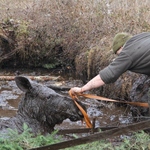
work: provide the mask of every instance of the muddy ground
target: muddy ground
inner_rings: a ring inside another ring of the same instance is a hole
[[[118,106],[115,104],[110,102],[110,103],[103,102],[91,99],[89,99],[81,98],[82,102],[86,105],[87,109],[87,111],[91,119],[96,118],[96,127],[105,126],[116,126],[125,125],[131,123],[132,123],[132,115],[127,106]],[[11,117],[15,116],[16,112],[17,112],[18,104],[21,98],[22,94],[23,94],[21,90],[19,89],[18,88],[13,80],[11,81],[0,80],[0,119],[7,119]],[[57,80],[53,81],[36,81],[48,86],[51,85],[56,85],[62,87],[68,87],[70,88],[74,86],[81,86],[83,83],[79,80],[75,80],[70,74],[64,75],[62,74],[58,71],[51,71],[40,69],[27,70],[25,69],[16,70],[14,69],[6,69],[0,71],[0,76],[10,76],[15,75],[16,71],[21,75],[26,76],[40,76],[42,75],[59,76]],[[68,119],[61,124],[55,126],[55,129],[64,129],[81,128],[85,128],[85,123],[81,122],[82,121],[72,122]],[[68,95],[68,91],[56,91],[62,93],[60,94]]]

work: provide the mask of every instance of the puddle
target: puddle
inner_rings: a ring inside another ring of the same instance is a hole
[[[9,119],[7,118],[13,117],[16,113],[17,110],[13,110],[5,109],[0,108],[0,118],[6,120],[6,118]]]
[[[96,119],[95,126],[95,127],[104,126],[117,126],[121,124],[128,124],[132,122],[132,117],[130,111],[125,107],[119,107],[112,103],[108,103],[102,102],[96,100],[86,99],[85,99],[81,101],[86,105],[88,114],[90,117],[92,121],[94,117]],[[22,94],[22,93],[17,87],[14,81],[0,81],[0,119],[7,119],[10,117],[11,117],[15,116],[18,106],[19,101],[20,101]],[[62,124],[58,125],[55,126],[56,129],[65,129],[80,128],[84,128],[86,127],[85,123],[80,121],[75,122],[71,122],[69,119],[65,119]],[[77,84],[79,85],[80,84],[78,80],[76,83],[73,79],[72,83],[71,81],[61,81],[59,82],[63,82],[64,85],[66,82],[67,86],[69,84],[71,87]],[[32,72],[26,72],[28,73],[23,73],[27,75],[31,75],[34,73]],[[49,82],[47,83],[42,82],[42,84],[46,84],[45,85],[49,84]],[[61,92],[64,94],[67,94],[68,92],[69,91],[65,92]],[[51,74],[49,73],[45,73],[45,75]],[[35,73],[39,75],[41,74],[39,73]],[[0,76],[2,73],[1,71]],[[4,74],[2,75],[5,75],[5,71]],[[11,75],[11,73],[8,74]]]
[[[19,101],[20,103],[20,98],[16,99],[12,99],[8,101],[8,105],[12,106],[12,108],[17,109],[18,107]]]
[[[0,95],[0,116],[1,120],[3,118],[7,118],[15,116],[18,106],[18,104],[20,100],[19,97],[21,96],[13,94],[13,91],[10,91],[8,88],[8,90],[4,88],[5,89],[1,88]]]

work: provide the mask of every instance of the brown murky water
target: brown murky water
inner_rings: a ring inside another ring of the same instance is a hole
[[[118,126],[122,124],[128,124],[132,122],[132,117],[130,112],[128,108],[126,107],[121,106],[117,106],[113,103],[109,103],[101,102],[96,100],[88,99],[83,99],[82,97],[82,102],[86,105],[88,114],[89,115],[91,119],[96,118],[96,122],[95,125],[96,127],[103,126]],[[16,112],[17,112],[18,104],[20,100],[23,93],[18,89],[14,81],[4,81],[0,80],[0,119],[7,119],[11,117],[15,116]],[[70,77],[66,78],[62,77],[60,81],[53,81],[43,82],[41,83],[47,85],[52,83],[53,84],[65,85],[69,87],[77,86],[82,84],[82,82],[77,80],[74,80]],[[67,119],[60,125],[56,125],[55,128],[58,129],[62,129],[81,128],[85,128],[85,123],[81,122],[82,121],[72,122],[68,119]],[[49,75],[57,75],[55,76],[59,75],[54,73],[56,72],[51,72],[40,70],[36,70],[35,72],[31,70],[22,70],[20,71],[21,75]],[[14,75],[15,70],[1,70],[0,75],[0,76],[5,75]],[[65,95],[69,92],[68,91],[60,93]]]

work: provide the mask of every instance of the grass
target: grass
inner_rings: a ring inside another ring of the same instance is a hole
[[[64,150],[76,150],[74,149],[82,150],[86,149],[87,150],[149,150],[150,148],[150,135],[144,132],[145,131],[142,131],[138,132],[129,137],[130,136],[123,138],[123,140],[118,139],[119,142],[111,142],[108,140],[103,140],[90,143],[77,146],[71,148],[67,148]],[[115,139],[117,140],[116,137]]]
[[[31,134],[31,130],[25,123],[23,126],[23,131],[20,135],[17,130],[8,129],[8,132],[0,135],[0,150],[23,150],[38,147],[46,145],[51,144],[57,143],[61,141],[61,137],[57,136],[56,135],[57,131],[54,132],[45,136],[40,134],[36,136],[32,133]]]
[[[24,150],[38,147],[43,146],[49,145],[63,141],[63,138],[57,135],[57,131],[54,132],[45,136],[40,134],[39,133],[36,137],[33,133],[32,135],[30,128],[25,124],[23,126],[23,131],[20,135],[17,131],[17,130],[8,129],[8,132],[0,135],[0,149],[3,150]],[[127,136],[121,139],[121,137],[117,137],[113,142],[110,142],[108,139],[94,142],[86,144],[75,146],[76,147],[65,148],[65,150],[76,150],[74,149],[83,150],[85,149],[90,150],[149,150],[150,148],[150,135],[144,132],[145,131],[141,131],[136,133],[131,136]],[[75,136],[73,137],[77,138],[79,137]],[[118,140],[119,142],[116,141]]]

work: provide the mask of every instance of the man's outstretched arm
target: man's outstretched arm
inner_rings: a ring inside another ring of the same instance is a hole
[[[74,92],[83,92],[88,91],[92,89],[97,88],[104,85],[105,84],[102,80],[99,74],[92,79],[86,84],[82,87],[74,87],[70,89]]]

